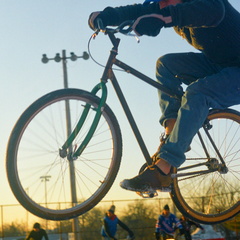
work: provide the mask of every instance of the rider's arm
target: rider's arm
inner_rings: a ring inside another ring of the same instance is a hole
[[[25,240],[30,240],[28,239],[32,238],[32,232],[34,231],[31,231],[28,236],[27,236]]]
[[[45,239],[45,240],[49,240],[48,236],[45,230],[43,230],[43,235]]]
[[[204,230],[204,228],[199,224],[195,222],[188,220],[188,223],[191,227],[192,225],[197,226],[195,227],[202,229],[200,230]]]
[[[127,20],[135,20],[140,17],[155,14],[160,15],[159,20],[160,19],[164,22],[163,27],[170,27],[174,26],[181,27],[208,27],[217,26],[222,20],[224,16],[225,12],[225,8],[223,0],[198,0],[188,1],[184,0],[182,3],[175,5],[170,5],[160,9],[160,3],[153,3],[145,5],[141,4],[137,4],[120,7],[106,7],[103,11],[91,14],[89,18],[89,24],[92,29],[96,24],[95,19],[99,17],[102,21],[104,26],[116,26]]]
[[[180,229],[183,229],[183,226],[180,221],[176,216],[172,214],[173,219],[173,223],[174,222],[176,227]]]
[[[139,17],[145,15],[155,13],[159,13],[160,9],[159,3],[152,3],[145,5],[141,4],[137,4],[118,7],[112,8],[114,7],[108,7],[103,10],[104,11],[96,12],[92,13],[89,18],[89,24],[91,28],[97,27],[96,26],[96,19],[99,18],[102,20],[104,26],[116,26],[127,20],[135,20]]]
[[[160,238],[161,226],[161,219],[159,215],[157,222],[156,221],[155,232],[155,236],[157,240]]]
[[[218,25],[223,19],[225,15],[225,6],[222,0],[195,0],[191,1],[187,1],[181,4],[174,5],[170,5],[160,10],[161,14],[166,17],[169,16],[172,18],[172,23],[169,24],[169,26],[188,27],[213,27]]]
[[[118,222],[119,226],[120,226],[129,233],[130,238],[131,237],[135,234],[128,228],[128,226],[118,219]]]

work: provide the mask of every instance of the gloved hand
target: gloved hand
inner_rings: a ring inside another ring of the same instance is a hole
[[[128,232],[130,237],[133,237],[134,235],[134,234],[131,230]]]
[[[96,30],[98,29],[97,23],[97,19],[101,19],[103,26],[103,27],[110,26],[114,26],[118,20],[117,10],[116,9],[111,7],[108,7],[103,10],[104,11],[99,11],[91,13],[88,20],[88,24],[91,29],[95,31]]]
[[[89,27],[93,30],[96,30],[97,28],[96,23],[97,25],[96,20],[97,16],[98,17],[101,12],[99,11],[91,13],[89,17],[88,22]]]
[[[135,236],[133,234],[132,236],[128,235],[127,238],[127,239],[132,240],[136,239],[135,238]]]
[[[130,230],[128,233],[129,235],[129,239],[133,240],[134,239],[135,239],[134,233]]]
[[[151,14],[149,15],[145,15],[141,17],[138,18],[134,23],[132,27],[132,28],[137,35],[140,36],[144,35],[156,37],[160,32],[161,28],[164,27],[165,23],[162,19],[163,18],[162,15],[156,14]]]

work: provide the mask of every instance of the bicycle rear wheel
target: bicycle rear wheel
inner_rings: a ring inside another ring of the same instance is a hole
[[[106,194],[114,181],[120,166],[122,151],[122,141],[120,129],[116,117],[107,105],[102,109],[102,116],[93,136],[82,154],[75,160],[68,160],[67,157],[60,157],[59,150],[67,139],[66,108],[66,100],[69,104],[69,109],[71,120],[71,126],[73,130],[80,117],[85,105],[90,103],[91,107],[83,126],[72,145],[73,149],[78,147],[81,143],[92,124],[96,109],[101,99],[85,91],[76,89],[64,89],[55,91],[42,97],[33,103],[30,107],[26,109],[17,122],[11,134],[8,145],[6,159],[6,167],[8,179],[12,190],[15,196],[22,205],[30,212],[40,217],[51,220],[62,220],[76,217],[84,213],[94,207]]]
[[[173,189],[171,193],[171,196],[175,204],[182,213],[185,216],[195,221],[205,224],[210,224],[219,223],[227,220],[238,214],[240,211],[240,206],[239,202],[240,196],[240,112],[228,109],[226,110],[215,110],[210,112],[208,118],[212,127],[209,132],[222,156],[226,164],[228,170],[227,173],[221,173],[218,171],[206,174],[200,174],[193,176],[188,176],[175,178],[173,184]],[[207,166],[205,165],[190,169],[184,169],[184,167],[194,164],[202,163],[208,161],[199,140],[198,136],[195,136],[191,145],[191,150],[186,155],[186,160],[179,170],[175,169],[174,172],[183,173],[200,170],[207,170]],[[200,133],[209,153],[213,163],[220,163],[220,160],[202,128]]]

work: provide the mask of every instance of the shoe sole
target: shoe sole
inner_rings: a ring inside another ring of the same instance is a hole
[[[171,192],[172,188],[171,189],[171,185],[168,187],[163,187],[160,189],[155,189],[151,187],[147,187],[143,190],[144,189],[132,189],[134,188],[124,186],[121,182],[120,185],[123,189],[136,192],[139,193],[147,194],[148,193],[153,193],[157,191],[162,192]]]
[[[153,198],[158,196],[158,193],[156,192],[166,192],[170,193],[171,192],[171,188],[164,188],[164,189],[152,191],[144,192],[140,192],[136,191],[136,192],[140,197],[145,198]]]

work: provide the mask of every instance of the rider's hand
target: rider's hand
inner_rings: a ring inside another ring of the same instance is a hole
[[[128,233],[129,233],[129,235],[127,239],[131,239],[131,240],[135,239],[134,233],[130,230]]]
[[[91,29],[95,31],[95,30],[99,30],[97,24],[97,19],[100,19],[103,25],[102,27],[104,28],[107,26],[115,26],[118,20],[117,10],[111,7],[108,7],[103,10],[104,11],[99,11],[91,13],[88,20],[88,24]]]
[[[134,234],[130,229],[129,232],[128,232],[130,237],[133,237],[134,235]]]
[[[128,235],[127,238],[129,240],[134,240],[135,238],[135,236],[133,234],[132,236]]]
[[[162,15],[156,14],[151,14],[149,15],[145,15],[143,16],[138,18],[134,23],[132,27],[132,28],[137,35],[140,36],[144,35],[156,37],[160,32],[161,28],[164,27],[165,23],[162,19],[163,19]]]
[[[100,13],[101,13],[99,10],[98,12],[94,12],[90,14],[88,21],[88,23],[89,27],[93,30],[95,30],[99,27],[95,25],[97,25],[96,20]]]

